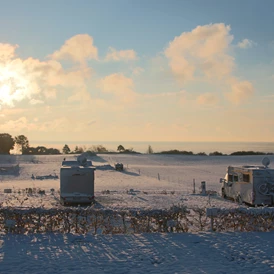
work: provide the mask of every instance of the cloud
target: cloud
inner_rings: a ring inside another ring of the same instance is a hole
[[[40,61],[39,59],[29,58],[25,59],[15,58],[14,50],[18,47],[15,45],[2,44],[3,50],[0,61],[0,107],[5,106],[14,107],[16,103],[27,99],[29,103],[37,102],[39,96],[39,100],[50,100],[57,97],[57,89],[60,93],[65,89],[71,93],[77,92],[81,88],[86,87],[86,81],[91,77],[92,69],[88,67],[73,68],[65,69],[62,64],[55,60]]]
[[[148,94],[144,94],[143,97],[148,98],[152,98],[167,97],[179,97],[184,96],[186,95],[186,91],[182,90],[178,92],[166,92],[162,93]]]
[[[97,59],[98,57],[98,50],[93,44],[93,38],[87,34],[79,34],[74,36],[67,40],[63,46],[58,50],[53,53],[50,57],[51,58],[55,60],[70,60],[74,62],[82,64],[86,64],[86,61],[90,59]]]
[[[233,71],[236,66],[234,58],[230,53],[232,46],[233,36],[230,34],[231,28],[222,23],[217,24],[211,24],[197,27],[189,32],[184,32],[179,36],[174,38],[174,40],[170,42],[164,53],[168,60],[172,72],[181,83],[202,78],[204,81],[208,81],[212,84],[216,84],[220,82],[220,80],[232,90],[227,97],[232,102],[237,104],[247,99],[254,93],[254,89],[251,83],[247,81],[238,81],[233,75]],[[210,93],[198,96],[197,102],[201,104],[205,104],[217,102],[217,98]],[[240,44],[242,48],[255,45],[255,43],[245,38]]]
[[[53,88],[49,87],[45,89],[44,92],[45,98],[50,99],[55,99],[56,97],[57,92],[56,88]]]
[[[177,130],[180,130],[188,132],[191,128],[192,126],[188,124],[174,123],[170,126],[173,126],[171,127]]]
[[[145,128],[152,128],[153,127],[153,123],[149,122],[145,124]]]
[[[133,76],[134,75],[140,75],[143,71],[144,73],[144,69],[140,67],[136,67],[132,69]]]
[[[231,83],[231,87],[232,91],[231,92],[226,94],[228,99],[235,104],[238,104],[250,98],[254,93],[254,89],[252,84],[248,81],[239,81],[235,79],[233,83]]]
[[[137,55],[135,51],[131,49],[132,50],[121,50],[119,51],[111,47],[110,47],[105,59],[107,61],[128,61],[137,60]]]
[[[136,99],[136,94],[133,90],[134,84],[132,79],[125,76],[121,73],[114,73],[116,74],[112,74],[105,77],[100,80],[99,81],[97,85],[101,90],[102,92],[114,95],[117,98],[122,101],[126,103],[132,102]]]
[[[230,33],[230,27],[221,23],[219,24],[213,24],[197,27],[190,32],[184,32],[173,40],[169,44],[165,51],[165,56],[168,58],[170,67],[175,76],[182,82],[184,82],[195,79],[195,75],[198,73],[208,78],[222,78],[230,74],[234,66],[234,58],[228,54],[229,46],[234,38]]]
[[[5,132],[18,132],[22,131],[27,130],[32,127],[32,124],[28,122],[27,118],[25,117],[20,117],[19,119],[13,120],[9,120],[4,123],[0,124],[0,130]]]
[[[0,43],[0,62],[4,62],[11,59],[15,57],[15,51],[17,47],[18,49],[18,45],[14,45],[8,44]]]
[[[91,120],[93,121],[90,121],[86,124],[89,126],[90,126],[96,123],[96,120]]]
[[[10,60],[6,60],[4,64],[0,62],[0,72],[1,70],[0,79],[0,105],[5,105],[13,107],[15,102],[19,102],[26,98],[30,98],[31,96],[40,92],[39,86],[36,82],[32,80],[30,75],[28,75],[22,62],[20,59],[12,59]]]
[[[199,95],[197,99],[197,103],[200,105],[211,105],[209,106],[216,105],[218,103],[218,99],[216,95],[212,93],[206,93]]]
[[[31,99],[30,102],[31,105],[43,104],[44,102],[41,100],[35,99]]]
[[[86,87],[83,87],[71,96],[68,98],[68,102],[76,102],[78,101],[83,102],[90,103],[91,98],[90,94],[87,90]]]
[[[244,49],[251,48],[257,44],[251,40],[247,39],[243,39],[242,41],[237,44],[237,48],[238,47],[242,49]]]

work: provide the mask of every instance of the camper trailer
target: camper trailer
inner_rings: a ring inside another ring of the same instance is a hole
[[[270,160],[266,157],[262,160],[263,166],[243,166],[239,167],[233,166],[229,166],[227,170],[225,177],[220,179],[220,183],[222,183],[222,196],[225,198],[229,198],[241,203],[242,202],[251,205],[274,205],[274,170],[268,167]]]
[[[95,167],[93,167],[91,161],[87,161],[85,157],[78,157],[77,161],[63,161],[60,170],[60,201],[62,205],[69,204],[81,204],[92,203],[94,200],[94,175]]]

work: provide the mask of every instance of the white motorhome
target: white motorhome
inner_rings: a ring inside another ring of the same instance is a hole
[[[233,166],[229,166],[226,173],[225,178],[220,178],[220,183],[222,183],[222,196],[225,198],[229,198],[234,200],[240,202],[246,203],[252,205],[274,205],[274,169],[268,168],[270,161],[266,156],[262,162],[264,166],[243,166],[239,167]]]
[[[77,161],[63,161],[60,170],[60,201],[62,205],[69,204],[77,204],[92,203],[94,200],[94,175],[95,167],[93,167],[91,161],[87,161],[85,157],[78,157]]]

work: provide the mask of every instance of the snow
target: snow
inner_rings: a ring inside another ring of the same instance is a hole
[[[54,234],[50,233],[21,235],[11,234],[0,234],[0,273],[144,273],[274,273],[274,232],[251,232],[215,233],[210,231],[198,233],[166,233],[114,235],[92,235]],[[224,200],[218,195],[204,196],[199,194],[201,182],[206,180],[206,188],[214,193],[220,193],[219,179],[223,177],[229,165],[261,165],[262,156],[194,156],[172,155],[147,155],[103,154],[89,158],[96,167],[95,176],[95,195],[97,202],[96,206],[105,209],[166,209],[177,204],[183,204],[189,207],[226,208],[238,208],[239,205],[231,201]],[[59,179],[33,180],[31,176],[39,176],[56,175],[60,178],[60,167],[64,156],[0,156],[0,166],[19,164],[19,174],[0,174],[0,200],[5,205],[16,207],[29,207],[60,208],[58,192],[59,186]],[[113,167],[116,162],[124,163],[125,172],[115,171]],[[27,188],[37,189],[35,193],[28,195],[23,191]],[[4,193],[4,189],[11,188],[13,193]],[[193,195],[193,180],[195,180],[196,192]],[[45,190],[45,195],[38,194],[38,190]],[[67,160],[76,160],[71,155]],[[269,157],[272,163],[274,158],[271,154]]]

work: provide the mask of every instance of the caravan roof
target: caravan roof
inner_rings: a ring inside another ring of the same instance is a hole
[[[79,162],[77,161],[63,161],[62,164],[62,166],[80,166]],[[92,162],[90,161],[86,161],[86,162],[85,166],[87,167],[92,166]]]

